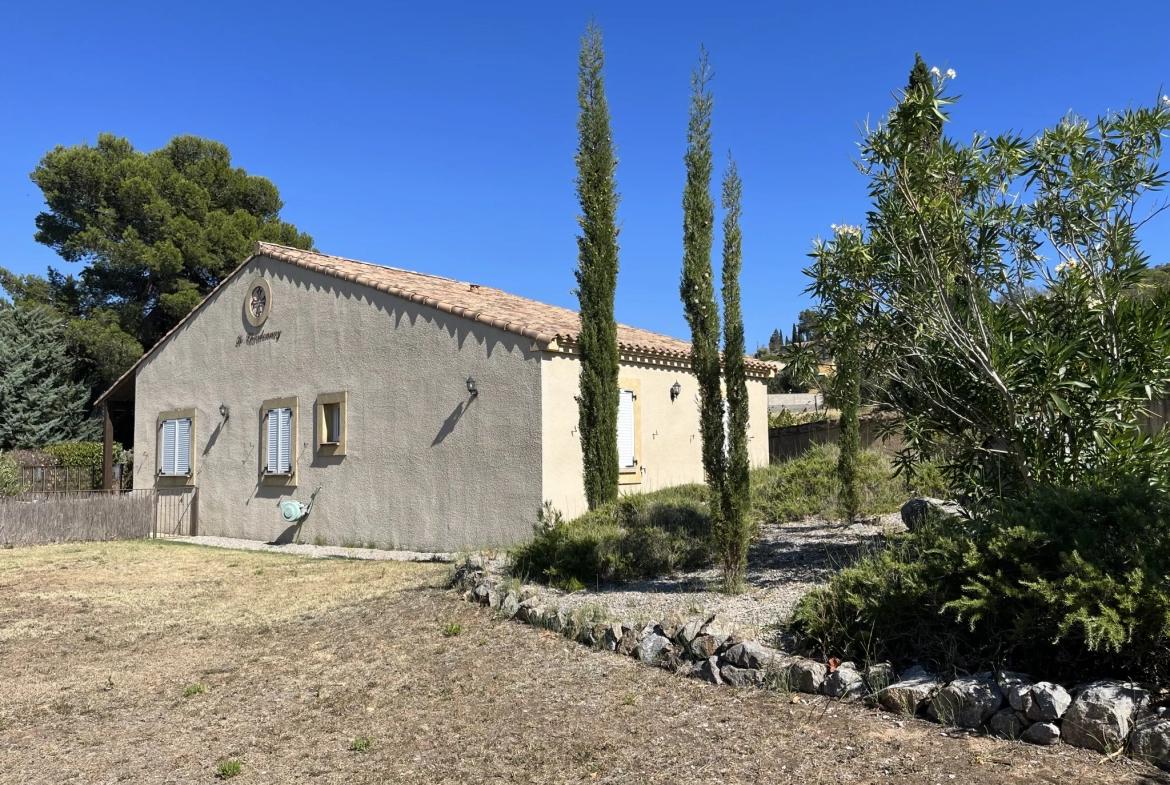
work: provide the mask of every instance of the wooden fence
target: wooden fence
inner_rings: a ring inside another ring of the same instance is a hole
[[[10,497],[0,497],[0,547],[8,547],[70,542],[119,540],[166,536],[195,535],[198,521],[198,488],[157,490],[147,489],[116,492],[94,491],[68,492],[30,492]]]
[[[800,456],[814,444],[834,444],[838,441],[840,433],[839,421],[820,421],[789,426],[774,427],[769,429],[769,454],[772,463]],[[863,449],[878,449],[891,455],[905,445],[897,434],[883,440],[881,434],[881,426],[877,421],[862,420],[860,424],[860,441]]]

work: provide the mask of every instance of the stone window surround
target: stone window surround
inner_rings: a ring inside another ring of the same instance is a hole
[[[293,488],[297,486],[299,416],[297,396],[266,399],[262,402],[259,412],[259,467],[261,485]],[[272,474],[267,471],[267,453],[268,413],[270,409],[288,408],[292,410],[290,429],[290,470],[288,474]]]

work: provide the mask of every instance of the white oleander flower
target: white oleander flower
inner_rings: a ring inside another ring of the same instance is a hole
[[[956,78],[956,73],[954,69],[948,69],[946,72],[947,77],[952,80]]]
[[[1075,269],[1076,265],[1076,260],[1067,260],[1057,264],[1054,269],[1054,271],[1057,275],[1061,275],[1067,270]]]
[[[937,67],[932,67],[930,71],[931,74],[936,77],[940,77],[941,75],[940,69]]]
[[[1170,106],[1170,95],[1164,95],[1163,94],[1162,99],[1163,104]]]

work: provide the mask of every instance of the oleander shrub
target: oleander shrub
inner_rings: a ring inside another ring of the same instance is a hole
[[[795,610],[793,626],[810,637],[829,656],[903,662],[926,659],[944,670],[973,671],[1002,666],[1021,669],[1037,677],[1068,679],[1113,676],[1164,682],[1170,672],[1170,497],[1149,485],[1129,483],[1115,488],[1045,488],[965,520],[935,516],[913,533],[900,536],[834,576],[827,587],[808,594]]]

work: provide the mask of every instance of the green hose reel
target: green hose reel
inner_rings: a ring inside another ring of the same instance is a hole
[[[279,506],[282,517],[285,522],[299,524],[309,515],[313,506],[315,499],[321,488],[318,486],[312,493],[308,504],[292,499],[282,501]]]

